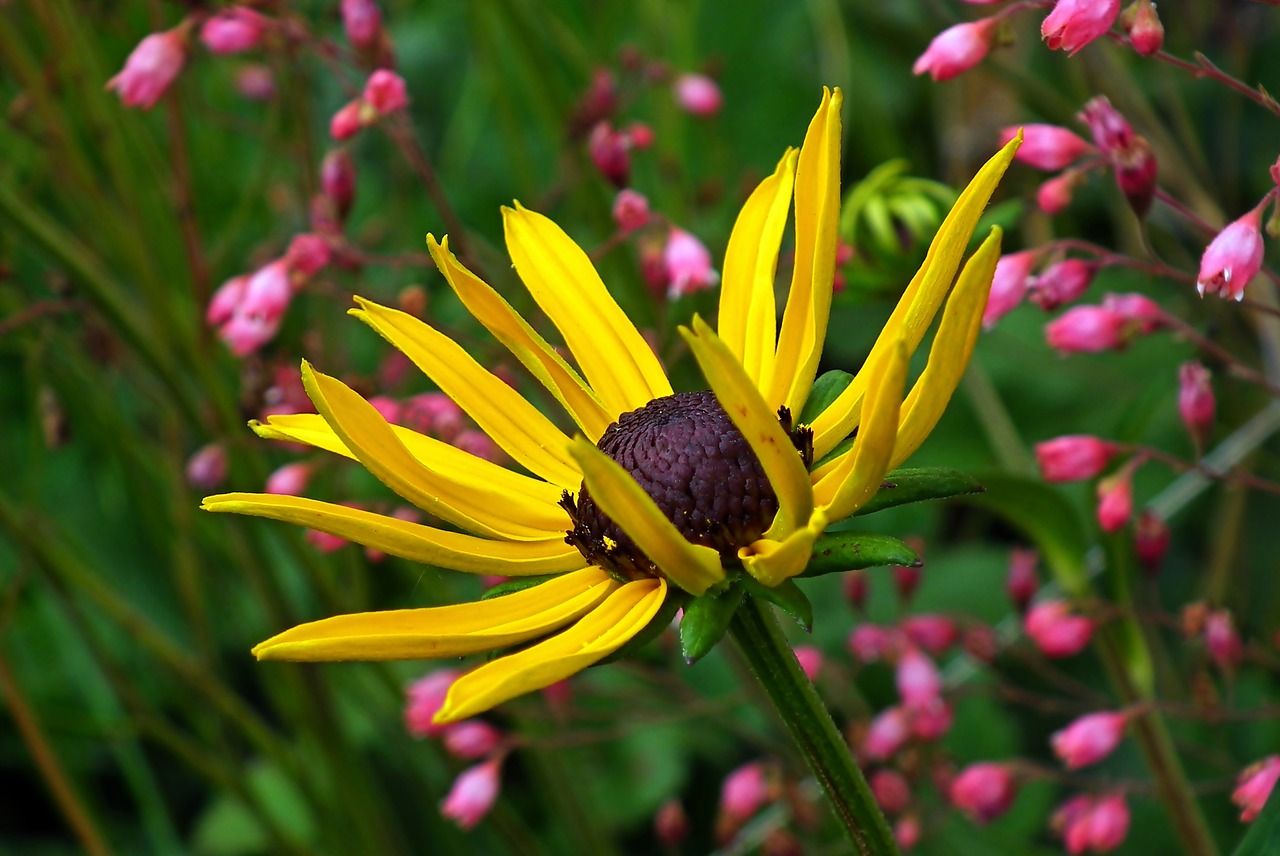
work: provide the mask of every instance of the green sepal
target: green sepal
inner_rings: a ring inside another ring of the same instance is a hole
[[[596,665],[603,665],[629,657],[654,640],[670,625],[678,609],[687,604],[687,595],[672,586],[668,588],[668,593],[658,611],[645,627],[613,653],[599,661]]]
[[[812,577],[852,570],[888,565],[913,567],[921,563],[916,552],[900,540],[887,535],[838,531],[825,533],[816,540],[810,561],[800,577]]]
[[[682,653],[687,663],[691,664],[700,659],[714,647],[725,634],[733,617],[743,598],[743,588],[735,584],[717,591],[711,591],[689,600],[685,607],[679,630]]]
[[[813,611],[810,601],[794,580],[789,579],[775,587],[769,587],[744,574],[740,580],[745,593],[757,599],[767,601],[776,606],[793,619],[807,632],[811,632],[813,623]]]
[[[847,388],[855,377],[849,373],[838,369],[825,372],[814,381],[808,397],[796,423],[800,425],[810,425]]]
[[[486,600],[519,592],[544,583],[561,575],[556,573],[547,575],[525,576],[509,579],[486,590],[480,596],[479,600]]]
[[[901,468],[886,475],[881,488],[855,515],[864,515],[896,506],[928,500],[943,499],[961,495],[981,493],[986,489],[976,479],[962,472],[942,467]]]

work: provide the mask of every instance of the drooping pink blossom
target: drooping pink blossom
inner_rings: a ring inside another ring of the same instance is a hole
[[[1068,258],[1051,265],[1027,284],[1029,299],[1043,310],[1050,311],[1076,300],[1088,289],[1098,268],[1098,264],[1075,258]]]
[[[280,467],[269,475],[264,488],[264,493],[281,495],[300,496],[306,488],[311,475],[311,466],[303,462],[294,462]]]
[[[675,798],[671,798],[664,802],[654,817],[654,829],[655,837],[666,847],[673,851],[677,850],[688,835],[689,823],[686,813],[680,800]]]
[[[465,418],[462,410],[455,402],[442,392],[429,392],[416,395],[407,400],[402,415],[402,419],[405,426],[437,437],[449,443],[465,428]]]
[[[979,64],[988,53],[998,20],[994,17],[955,25],[945,30],[935,37],[925,51],[913,64],[913,74],[918,75],[928,73],[936,83],[953,78]]]
[[[675,99],[680,108],[693,115],[703,117],[713,116],[721,109],[723,98],[720,88],[714,80],[702,74],[685,73],[678,76],[673,83]]]
[[[403,78],[391,69],[376,69],[367,80],[362,95],[362,100],[373,109],[378,116],[384,116],[403,109],[408,105],[407,85]]]
[[[257,46],[271,25],[271,20],[252,9],[242,6],[234,6],[219,11],[204,21],[200,31],[200,40],[210,52],[217,54],[233,54],[251,50]]]
[[[362,102],[358,100],[353,100],[342,107],[331,117],[329,129],[331,138],[336,141],[349,139],[359,132],[363,126],[361,116]]]
[[[1115,532],[1124,527],[1132,516],[1133,506],[1133,491],[1132,478],[1134,467],[1127,465],[1112,475],[1101,480],[1096,487],[1097,504],[1096,513],[1099,524],[1104,532]]]
[[[1134,293],[1117,294],[1109,292],[1103,299],[1102,307],[1120,316],[1135,332],[1146,335],[1166,325],[1166,317],[1164,311],[1156,302],[1142,294]]]
[[[151,34],[141,41],[129,55],[122,70],[105,85],[108,90],[115,89],[125,107],[148,109],[154,106],[176,78],[184,63],[186,54],[187,32],[185,27],[180,26],[170,30]]]
[[[720,814],[736,824],[740,824],[750,819],[769,799],[769,790],[764,767],[760,762],[751,762],[737,768],[726,777],[722,785],[719,806]]]
[[[1057,659],[1068,657],[1080,652],[1090,643],[1095,623],[1087,617],[1071,613],[1070,604],[1060,600],[1047,600],[1036,604],[1027,612],[1023,623],[1024,631],[1045,657]]]
[[[1136,133],[1125,117],[1119,113],[1105,96],[1098,96],[1086,103],[1078,118],[1088,126],[1095,143],[1112,169],[1118,186],[1138,216],[1145,215],[1153,197],[1158,170],[1158,162],[1148,141]]]
[[[1035,445],[1035,454],[1043,479],[1052,482],[1066,482],[1089,479],[1097,476],[1106,468],[1117,449],[1114,444],[1089,435],[1065,435]]]
[[[188,459],[185,470],[186,481],[191,487],[208,492],[218,487],[226,477],[228,463],[226,452],[221,444],[211,443],[201,448]]]
[[[1120,0],[1059,0],[1041,25],[1042,38],[1051,50],[1061,49],[1073,55],[1086,45],[1095,40],[1107,32],[1118,17],[1120,10]]]
[[[911,851],[918,845],[922,836],[922,830],[919,818],[913,814],[908,814],[897,819],[894,824],[893,833],[895,841],[900,849],[904,851]],[[987,2],[987,0],[967,0],[967,2]]]
[[[812,682],[816,681],[821,671],[824,659],[821,651],[814,646],[802,645],[793,649],[795,656],[807,678]]]
[[[852,629],[847,638],[846,647],[850,654],[856,659],[864,663],[876,662],[883,659],[896,649],[898,636],[892,629],[873,624],[860,624]]]
[[[449,690],[460,673],[450,669],[439,669],[428,674],[412,684],[406,690],[406,704],[404,710],[404,720],[407,731],[414,737],[438,737],[450,726],[435,723],[434,718],[443,705]]]
[[[380,10],[374,0],[341,0],[340,9],[345,34],[349,42],[358,49],[367,49],[376,47],[379,41],[382,27]]]
[[[495,463],[504,463],[506,459],[505,454],[489,436],[481,431],[473,429],[465,429],[457,433],[451,442],[452,445],[479,458]]]
[[[292,298],[293,291],[286,262],[281,258],[265,265],[250,275],[243,295],[238,307],[237,314],[270,318],[278,318],[286,309]]]
[[[1120,743],[1128,720],[1127,714],[1115,712],[1098,712],[1078,718],[1061,730],[1054,733],[1051,738],[1051,748],[1067,769],[1076,769],[1096,763],[1110,755]]]
[[[284,257],[285,265],[291,273],[297,274],[303,278],[309,278],[324,268],[330,263],[332,252],[329,242],[320,235],[312,233],[302,233],[293,238]]]
[[[860,570],[854,570],[844,573],[842,581],[842,590],[845,598],[852,608],[860,612],[864,609],[869,592],[869,581],[866,573]]]
[[[1071,168],[1054,177],[1047,180],[1041,184],[1036,193],[1037,205],[1045,214],[1053,216],[1065,210],[1070,204],[1073,198],[1075,189],[1083,183],[1086,170],[1079,168]]]
[[[1096,151],[1092,145],[1073,132],[1065,128],[1049,124],[1034,123],[1021,126],[1003,128],[1000,135],[1000,145],[1004,145],[1013,139],[1019,130],[1023,131],[1024,139],[1015,156],[1015,160],[1045,171],[1055,172],[1064,169],[1082,157]]]
[[[1241,809],[1240,820],[1245,823],[1253,822],[1265,806],[1280,777],[1280,755],[1271,755],[1251,765],[1241,772],[1237,780],[1236,787],[1231,796],[1231,800]]]
[[[629,182],[631,165],[629,137],[624,133],[618,131],[607,121],[601,121],[595,125],[587,139],[587,150],[592,161],[602,176],[618,188],[624,188]]]
[[[261,102],[270,101],[276,95],[276,85],[275,76],[270,66],[260,63],[244,64],[235,71],[235,87],[237,92],[247,99]]]
[[[1005,763],[981,762],[966,767],[951,783],[948,795],[951,803],[960,810],[982,823],[990,822],[1005,813],[1011,806],[1016,794],[1015,780],[1010,769]]]
[[[1029,276],[1039,254],[1035,249],[1002,256],[997,263],[983,317],[983,327],[990,330],[997,321],[1020,304],[1026,293]]]
[[[1221,669],[1231,671],[1238,667],[1243,659],[1243,644],[1235,626],[1231,611],[1224,609],[1210,611],[1205,619],[1204,630],[1204,640],[1211,659]]]
[[[935,697],[914,707],[909,711],[911,732],[915,738],[928,742],[940,740],[949,732],[954,722],[954,710],[942,697]]]
[[[489,723],[479,719],[470,719],[446,726],[442,739],[442,743],[447,752],[455,757],[466,760],[474,760],[488,756],[502,743],[503,735],[499,729]]]
[[[663,261],[668,275],[668,294],[672,299],[712,288],[719,282],[719,273],[712,268],[711,255],[703,243],[689,232],[674,227],[670,230],[663,254]]]
[[[1197,448],[1202,448],[1207,441],[1213,426],[1216,412],[1216,404],[1209,371],[1199,362],[1192,361],[1181,365],[1178,372],[1179,382],[1178,409],[1182,421]]]
[[[349,151],[344,147],[334,149],[327,153],[321,165],[320,179],[322,193],[333,201],[340,220],[345,219],[354,201],[356,185],[356,176],[354,163]]]
[[[1101,306],[1075,306],[1044,327],[1047,343],[1061,354],[1092,353],[1118,349],[1127,344],[1124,320],[1120,315]]]
[[[868,778],[868,784],[881,810],[888,815],[895,815],[906,809],[910,802],[911,796],[910,785],[902,774],[895,770],[883,768],[872,773]]]
[[[883,761],[897,752],[910,739],[911,729],[910,719],[905,709],[895,706],[884,709],[870,722],[862,747],[863,754],[871,761]]]
[[[934,655],[942,654],[958,640],[959,633],[954,620],[944,615],[929,613],[921,613],[904,618],[899,624],[899,628],[908,639],[925,651]]]
[[[206,310],[205,319],[207,324],[212,327],[221,326],[231,319],[243,299],[245,289],[249,279],[248,275],[239,275],[225,282],[216,290],[211,299]]]
[[[1203,253],[1197,282],[1197,291],[1202,296],[1216,293],[1225,298],[1243,300],[1245,288],[1261,268],[1264,250],[1261,231],[1261,219],[1262,206],[1258,206],[1226,227],[1216,236]]]
[[[1154,576],[1158,573],[1168,549],[1170,540],[1170,530],[1168,524],[1153,509],[1147,508],[1141,512],[1136,521],[1134,533],[1134,546],[1136,555],[1143,570],[1149,576]]]
[[[615,223],[622,232],[630,232],[643,227],[650,221],[650,210],[647,198],[642,194],[628,188],[620,191],[615,198],[612,208],[612,215]]]
[[[1087,802],[1078,808],[1070,819],[1065,821],[1064,843],[1069,854],[1094,853],[1106,853],[1118,847],[1127,836],[1130,822],[1130,813],[1123,796],[1117,793],[1098,798],[1086,798]]]
[[[463,830],[469,830],[478,824],[491,809],[500,791],[501,758],[495,758],[465,770],[456,779],[449,793],[440,806],[442,816],[454,820]]]
[[[1024,612],[1039,586],[1037,567],[1039,560],[1039,553],[1035,549],[1023,548],[1015,548],[1010,551],[1009,567],[1005,585],[1007,592],[1019,613]]]
[[[921,707],[938,698],[941,692],[941,678],[936,665],[925,653],[913,647],[909,647],[900,658],[895,669],[895,682],[900,697],[904,705],[910,709]]]

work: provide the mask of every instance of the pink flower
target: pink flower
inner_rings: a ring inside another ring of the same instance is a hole
[[[302,233],[293,238],[285,254],[284,261],[287,268],[305,278],[312,276],[328,265],[331,259],[331,249],[328,241],[320,235],[309,233]]]
[[[1117,450],[1114,444],[1089,435],[1065,435],[1051,440],[1036,444],[1035,451],[1038,464],[1044,479],[1051,482],[1066,482],[1093,478],[1102,473]]]
[[[455,757],[466,760],[473,760],[489,756],[500,744],[503,736],[501,731],[487,722],[477,719],[470,719],[447,726],[442,739],[443,747]]]
[[[1237,785],[1231,796],[1232,801],[1242,809],[1240,819],[1243,823],[1250,823],[1255,820],[1265,805],[1280,777],[1280,755],[1273,755],[1251,765],[1241,772],[1237,780]]]
[[[699,74],[682,74],[677,77],[674,83],[674,92],[676,101],[680,108],[691,114],[702,117],[712,116],[719,112],[723,101],[719,86],[709,77]]]
[[[823,665],[823,656],[820,650],[813,646],[795,646],[794,653],[807,678],[812,682],[816,681]]]
[[[949,791],[949,798],[952,804],[983,824],[993,820],[1006,812],[1010,807],[1016,794],[1012,773],[1005,764],[982,762],[967,767],[952,781]]]
[[[728,775],[722,785],[719,808],[721,814],[735,824],[740,824],[751,818],[768,800],[768,788],[763,765],[758,762],[752,762],[739,767]]]
[[[1243,299],[1245,288],[1261,268],[1264,250],[1260,228],[1262,206],[1258,206],[1226,227],[1216,236],[1203,253],[1196,289],[1200,295],[1219,293],[1225,298]]]
[[[1204,632],[1204,639],[1211,658],[1218,667],[1227,671],[1235,669],[1243,660],[1243,646],[1230,612],[1224,609],[1211,611],[1205,619]]]
[[[240,67],[235,74],[235,84],[237,92],[245,98],[256,101],[269,101],[275,96],[276,90],[275,77],[270,67],[262,64],[250,64]]]
[[[1062,354],[1101,352],[1121,348],[1126,344],[1124,319],[1116,313],[1101,306],[1076,306],[1045,326],[1046,343]]]
[[[922,707],[938,698],[941,692],[941,677],[934,662],[922,652],[913,647],[907,649],[897,663],[895,674],[895,679],[898,692],[905,706],[910,709]]]
[[[400,402],[388,396],[375,396],[368,399],[368,402],[386,422],[393,424],[400,424],[404,407]]]
[[[250,50],[257,46],[270,25],[270,20],[254,10],[241,6],[233,6],[216,13],[205,21],[201,28],[200,39],[209,51],[216,54],[233,54]]]
[[[481,431],[470,429],[464,429],[453,438],[452,445],[477,457],[496,463],[503,463],[505,459],[504,453],[488,435]]]
[[[326,554],[334,552],[347,545],[348,541],[338,536],[312,529],[307,529],[304,537],[306,541],[321,552]]]
[[[1165,325],[1165,313],[1157,303],[1144,295],[1135,293],[1121,294],[1110,293],[1105,296],[1102,304],[1103,308],[1118,315],[1139,333],[1148,334]]]
[[[999,260],[994,273],[987,303],[983,317],[983,327],[990,330],[997,321],[1020,304],[1026,292],[1029,275],[1038,255],[1035,249],[1002,256]]]
[[[631,189],[623,189],[616,195],[612,208],[612,216],[619,229],[625,232],[630,232],[645,226],[650,220],[650,210],[647,198],[643,195]]]
[[[227,281],[215,291],[206,310],[205,320],[208,325],[215,327],[220,326],[230,320],[243,299],[244,293],[249,277],[245,275],[240,275]]]
[[[1181,419],[1197,448],[1202,448],[1207,440],[1215,419],[1216,405],[1209,372],[1203,365],[1197,362],[1186,362],[1179,367],[1179,387],[1178,408]]]
[[[1077,117],[1089,127],[1095,145],[1109,158],[1130,147],[1136,135],[1127,119],[1114,108],[1106,96],[1098,96],[1086,103]]]
[[[1105,532],[1115,532],[1124,527],[1132,516],[1133,504],[1132,477],[1134,466],[1126,465],[1114,474],[1101,480],[1096,487],[1096,494],[1098,502],[1096,512],[1100,527]]]
[[[332,139],[339,141],[353,137],[362,128],[361,111],[362,103],[358,100],[354,100],[345,105],[336,112],[330,120],[330,134]]]
[[[1042,25],[1042,37],[1051,50],[1061,49],[1073,55],[1086,45],[1105,34],[1116,20],[1120,10],[1120,0],[1059,0]]]
[[[443,392],[429,392],[414,396],[407,401],[402,417],[404,426],[433,435],[447,442],[454,440],[463,429],[465,424],[464,415],[460,407]]]
[[[608,121],[601,121],[594,126],[587,140],[588,153],[601,175],[617,187],[622,188],[628,183],[630,175],[630,139],[626,134],[616,131]]]
[[[449,726],[436,724],[433,719],[442,706],[450,688],[460,673],[454,670],[442,669],[430,673],[409,686],[406,691],[406,705],[404,711],[404,720],[407,731],[414,737],[435,737],[444,733]]]
[[[1047,600],[1034,605],[1024,618],[1024,631],[1032,639],[1044,656],[1055,659],[1068,657],[1080,652],[1089,644],[1095,624],[1088,617],[1071,614],[1069,604],[1059,600]]]
[[[686,837],[689,830],[689,821],[681,803],[678,799],[673,798],[666,801],[659,809],[654,818],[654,830],[656,838],[667,848],[673,851],[679,850],[679,846]]]
[[[1064,805],[1064,843],[1069,854],[1109,852],[1119,846],[1127,836],[1130,822],[1130,814],[1123,796],[1118,793],[1096,799],[1086,796],[1083,802],[1072,806],[1069,802],[1070,812]]]
[[[387,69],[378,69],[371,74],[362,93],[362,100],[374,110],[378,116],[384,116],[407,107],[408,101],[406,82],[399,74]]]
[[[1100,712],[1080,717],[1065,728],[1053,734],[1051,740],[1053,751],[1068,769],[1075,769],[1095,763],[1109,756],[1119,744],[1128,720],[1125,713]]]
[[[227,459],[225,451],[221,445],[215,443],[204,446],[191,456],[186,465],[185,472],[187,483],[198,490],[212,490],[222,483],[227,473]]]
[[[1006,579],[1006,591],[1019,612],[1024,612],[1038,588],[1037,567],[1040,555],[1033,549],[1015,548],[1010,552],[1009,569]]]
[[[247,283],[237,314],[278,319],[286,309],[292,297],[292,289],[285,260],[280,259],[266,265],[251,275]]]
[[[1014,138],[1020,129],[1024,134],[1024,141],[1015,156],[1016,160],[1042,170],[1054,172],[1065,168],[1080,158],[1095,151],[1092,145],[1068,129],[1055,125],[1034,123],[1019,127],[1008,127],[1001,130],[1000,144],[1004,145]]]
[[[894,706],[885,709],[872,720],[866,734],[862,750],[867,759],[874,761],[882,761],[893,755],[906,743],[910,736],[910,721],[906,712],[902,707]]]
[[[180,26],[171,30],[149,35],[142,40],[129,55],[122,70],[106,84],[106,88],[116,90],[124,106],[148,109],[155,105],[176,78],[185,61],[186,35],[185,29]]]
[[[1028,283],[1029,299],[1043,310],[1050,311],[1078,299],[1088,288],[1097,270],[1097,264],[1074,258],[1064,260],[1052,265]]]
[[[910,711],[911,729],[913,736],[922,741],[938,741],[948,733],[954,722],[954,715],[950,706],[940,697],[936,697]]]
[[[892,629],[872,624],[863,624],[855,627],[848,636],[846,646],[852,656],[864,663],[875,662],[883,658],[895,649],[897,636]]]
[[[340,9],[346,36],[352,45],[360,49],[367,49],[377,46],[381,30],[381,17],[379,9],[374,0],[341,0]]]
[[[624,131],[631,146],[638,150],[645,150],[652,146],[655,140],[655,133],[649,125],[642,122],[633,122]]]
[[[1060,213],[1068,207],[1072,200],[1075,188],[1084,181],[1084,170],[1080,168],[1073,168],[1065,171],[1059,175],[1046,181],[1038,188],[1036,196],[1038,207],[1046,214],[1052,216]]]
[[[869,585],[867,574],[860,570],[854,570],[845,573],[842,580],[842,592],[852,608],[859,611],[863,611],[869,592]]]
[[[1150,145],[1145,138],[1135,134],[1129,123],[1110,103],[1106,97],[1100,96],[1089,101],[1078,116],[1089,127],[1095,143],[1105,156],[1112,168],[1118,185],[1133,209],[1141,216],[1148,210],[1154,192],[1158,169],[1158,164]]]
[[[272,494],[296,496],[301,495],[306,488],[311,474],[311,468],[307,463],[296,462],[284,465],[272,472],[266,482],[264,489],[265,493]]]
[[[1168,525],[1156,512],[1148,508],[1142,511],[1135,524],[1134,539],[1135,553],[1145,572],[1150,576],[1157,575],[1169,545],[1170,533]]]
[[[910,787],[906,779],[897,770],[885,769],[880,769],[871,774],[868,781],[870,789],[881,809],[887,814],[891,815],[900,813],[907,807],[910,801],[911,793]]]
[[[946,616],[935,614],[917,614],[903,619],[899,626],[905,636],[912,642],[931,654],[938,655],[955,643],[959,635],[955,622]]]
[[[454,820],[464,831],[475,827],[491,809],[500,791],[501,758],[496,758],[465,770],[457,777],[450,792],[440,806],[441,813],[444,817]]]
[[[1149,56],[1159,51],[1163,43],[1164,29],[1152,0],[1137,0],[1122,14],[1121,21],[1122,25],[1130,37],[1130,42],[1136,52],[1142,56]]]
[[[713,269],[709,251],[695,236],[683,230],[672,227],[662,256],[668,277],[668,294],[672,299],[711,288],[719,282],[719,274]]]
[[[322,163],[320,175],[321,189],[324,195],[333,200],[340,218],[345,219],[354,201],[356,177],[354,163],[348,151],[344,148],[337,148],[327,153]]]
[[[941,82],[952,78],[976,66],[989,52],[993,33],[998,22],[994,17],[955,25],[945,30],[934,38],[926,50],[915,62],[912,69],[917,76],[928,72],[935,82]]]
[[[254,315],[238,312],[218,330],[218,335],[234,356],[243,357],[253,352],[274,338],[279,329],[281,316]]]
[[[922,833],[920,819],[914,815],[906,815],[896,820],[893,829],[895,841],[900,849],[904,851],[910,851],[919,843]],[[990,0],[967,0],[967,2],[990,2]]]

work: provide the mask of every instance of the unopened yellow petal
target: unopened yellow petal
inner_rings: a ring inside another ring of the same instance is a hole
[[[437,266],[468,311],[488,329],[557,399],[589,439],[596,441],[611,422],[617,418],[618,412],[607,409],[570,366],[551,347],[496,291],[461,264],[449,249],[447,236],[438,244],[432,235],[427,235],[427,246]]]
[[[740,212],[731,233],[726,251],[717,325],[719,335],[759,390],[767,389],[772,372],[777,326],[774,283],[780,246],[788,216],[798,154],[795,149],[788,149],[774,173],[759,184],[749,197]]]
[[[399,440],[381,414],[358,394],[340,381],[317,371],[304,361],[302,369],[303,383],[314,404],[344,444],[373,475],[406,500],[429,513],[478,535],[513,540],[542,540],[564,534],[572,526],[567,514],[562,508],[529,503],[499,495],[490,490],[474,490],[442,477],[419,462]],[[534,513],[527,520],[521,513],[527,509]]]
[[[965,265],[949,298],[929,355],[927,366],[903,404],[896,445],[888,468],[896,468],[916,450],[933,429],[945,409],[967,366],[978,336],[1001,246],[1001,229],[993,227],[992,232]]]
[[[540,643],[485,664],[453,682],[443,705],[433,721],[440,724],[459,721],[481,713],[520,695],[543,688],[579,672],[614,652],[647,626],[661,606],[666,595],[666,582],[658,578],[626,583],[569,628]]]
[[[206,511],[236,513],[273,519],[305,526],[409,560],[464,572],[508,576],[523,576],[564,572],[581,569],[586,562],[576,549],[564,543],[563,537],[536,541],[502,541],[486,539],[409,522],[359,509],[300,497],[266,494],[230,493],[206,497],[201,506]]]
[[[252,651],[258,659],[299,661],[398,660],[455,657],[486,651],[523,642],[549,633],[586,614],[622,586],[598,568],[588,568],[558,577],[519,592],[475,602],[442,607],[394,610],[341,615],[299,625],[257,645]]]
[[[430,326],[408,314],[357,297],[360,308],[351,311],[406,355],[475,421],[479,427],[516,461],[538,476],[564,488],[576,488],[581,480],[575,465],[565,451],[569,438],[505,382],[477,363],[464,349]]]
[[[798,451],[780,424],[778,416],[769,406],[729,349],[700,317],[695,315],[691,329],[681,327],[681,334],[689,345],[704,375],[724,410],[750,445],[778,499],[778,512],[765,538],[780,539],[805,526],[813,509],[813,495],[808,472]]]
[[[983,166],[962,193],[940,227],[920,268],[908,286],[873,347],[872,355],[893,346],[899,338],[906,342],[909,355],[915,351],[941,305],[982,212],[1021,143],[1022,137],[1021,132]],[[815,456],[822,458],[857,426],[863,398],[872,379],[864,369],[830,406],[813,421]],[[874,360],[869,355],[867,365]]]
[[[811,517],[808,525],[793,532],[780,541],[762,539],[738,551],[745,570],[764,585],[774,587],[802,572],[809,563],[816,538],[821,535],[828,522],[825,513],[818,508]]]
[[[795,415],[801,412],[813,382],[826,333],[834,281],[840,201],[841,90],[828,91],[824,88],[823,100],[809,127],[799,158],[795,182],[796,247],[792,280],[779,336],[771,383],[765,398],[773,407],[788,406]]]
[[[691,594],[701,595],[711,586],[723,580],[724,573],[717,550],[688,542],[628,472],[581,436],[575,440],[570,450],[582,469],[584,482],[597,506],[610,518],[615,521],[667,578]]]
[[[549,218],[518,205],[503,210],[506,244],[517,271],[534,299],[559,330],[578,365],[594,391],[609,412],[617,415],[643,406],[651,400],[671,394],[672,388],[655,354],[607,290],[585,252]]]

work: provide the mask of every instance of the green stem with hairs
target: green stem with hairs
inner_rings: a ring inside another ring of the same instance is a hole
[[[730,632],[824,791],[835,813],[860,856],[896,856],[899,852],[886,819],[874,799],[864,776],[850,754],[848,746],[816,691],[804,673],[786,640],[769,605],[747,597],[734,615]]]

